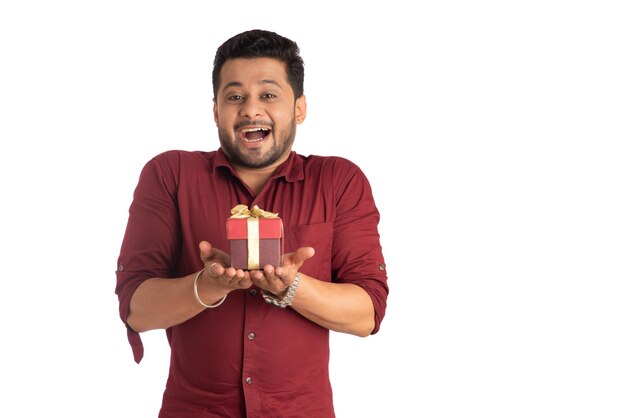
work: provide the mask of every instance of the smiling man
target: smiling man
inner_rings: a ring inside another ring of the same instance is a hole
[[[223,84],[215,93],[214,113],[222,148],[232,162],[241,167],[260,168],[271,167],[275,168],[287,159],[296,135],[296,123],[302,123],[306,114],[306,99],[302,93],[297,98],[286,76],[285,64],[273,58],[238,58],[225,61],[221,71]]]
[[[376,333],[384,316],[388,291],[386,271],[377,228],[379,217],[366,176],[352,163],[340,157],[301,156],[292,150],[298,125],[306,119],[306,101],[303,88],[304,66],[296,43],[273,32],[254,30],[234,36],[217,49],[213,70],[214,116],[221,147],[215,152],[169,151],[155,157],[143,168],[129,212],[129,219],[118,262],[116,291],[120,302],[120,310],[137,363],[144,356],[140,333],[151,329],[165,329],[171,348],[170,372],[159,417],[334,417],[329,371],[329,330],[363,336]],[[279,214],[284,224],[284,255],[280,265],[266,265],[255,271],[231,268],[225,224],[232,208],[237,205],[256,206]]]
[[[217,125],[221,148],[235,168],[243,178],[244,182],[252,187],[261,187],[278,166],[287,160],[296,135],[296,125],[304,120],[306,113],[306,99],[302,92],[297,96],[288,79],[284,63],[274,58],[234,58],[225,62],[220,72],[220,86],[215,93],[214,116]]]

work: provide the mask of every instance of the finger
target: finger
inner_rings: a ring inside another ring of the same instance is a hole
[[[268,283],[272,288],[279,289],[285,286],[290,284],[288,274],[288,269],[280,267],[275,268],[271,265],[267,265],[264,269],[265,277]]]
[[[254,284],[258,284],[258,282],[265,279],[265,275],[264,275],[263,271],[257,270],[251,270],[249,273],[249,277],[256,283]]]
[[[289,278],[292,273],[289,272],[294,270],[293,268],[283,267],[279,267],[277,268],[276,268],[274,273],[277,278],[286,283],[291,283],[290,279]],[[297,271],[299,269],[295,269],[297,273]]]
[[[238,273],[236,269],[232,267],[229,267],[225,268],[223,273],[221,273],[231,279],[237,276]]]
[[[228,285],[233,288],[239,287],[239,281],[246,280],[246,276],[243,270],[239,269],[234,269],[233,267],[229,267],[225,269],[224,275],[228,281]]]
[[[264,270],[251,270],[250,273],[250,279],[253,281],[255,285],[264,289],[271,287],[273,275],[266,274]]]
[[[264,266],[263,271],[264,272],[266,276],[270,277],[274,275],[275,273],[275,267],[269,264]]]
[[[252,286],[252,282],[250,278],[248,277],[240,277],[236,276],[231,280],[230,285],[233,288],[245,289],[250,287]]]
[[[201,260],[205,263],[211,260],[215,261],[219,261],[223,265],[230,265],[230,256],[226,253],[219,249],[212,246],[209,242],[205,241],[201,241],[199,244],[200,252],[200,256]]]
[[[295,265],[300,266],[308,259],[314,256],[315,252],[314,247],[301,247],[292,253],[286,254],[283,261],[283,265],[287,265],[291,264]]]
[[[206,262],[211,259],[212,251],[212,247],[210,243],[206,241],[201,241],[199,244],[200,253],[200,257],[203,262]]]
[[[255,270],[251,271],[251,276],[257,284],[261,283],[265,286],[280,285],[282,281],[282,279],[276,275],[278,268],[275,269],[272,265],[266,265],[263,270]]]
[[[311,258],[315,255],[315,249],[312,247],[302,247],[297,249],[294,253],[294,257],[296,261],[297,264],[302,264],[307,260]]]
[[[224,274],[225,272],[225,268],[220,263],[216,262],[213,262],[209,264],[208,270],[210,275],[214,277],[218,277]]]

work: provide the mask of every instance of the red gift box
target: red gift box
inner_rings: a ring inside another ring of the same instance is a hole
[[[227,237],[230,243],[231,267],[247,270],[261,269],[268,264],[277,267],[281,265],[283,252],[283,221],[274,214],[260,210],[256,205],[251,212],[242,204],[232,210],[234,217],[229,218],[226,223]],[[244,212],[235,209],[242,207],[246,208]],[[275,216],[273,217],[256,217],[258,216]]]

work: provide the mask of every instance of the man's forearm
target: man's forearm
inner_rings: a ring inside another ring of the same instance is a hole
[[[154,329],[165,329],[182,323],[200,313],[204,308],[196,299],[194,292],[194,280],[197,273],[180,278],[169,279],[159,278],[152,278],[145,281],[135,290],[130,302],[130,311],[127,322],[130,327],[137,332],[142,332]],[[199,295],[204,303],[211,304],[217,301],[225,295],[223,290],[209,287],[205,280],[198,280]]]
[[[292,308],[308,319],[324,327],[334,331],[342,332],[364,337],[370,335],[375,325],[373,304],[369,295],[360,287],[354,284],[332,283],[324,282],[300,273],[301,281],[293,301]]]

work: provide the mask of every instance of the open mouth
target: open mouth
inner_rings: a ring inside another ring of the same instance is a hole
[[[252,143],[261,141],[268,136],[271,132],[271,128],[259,127],[252,127],[248,128],[244,128],[239,131],[241,135],[243,140],[249,143]]]

